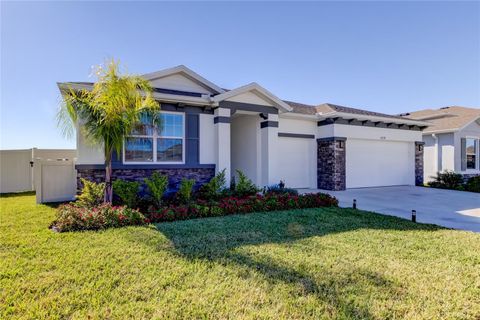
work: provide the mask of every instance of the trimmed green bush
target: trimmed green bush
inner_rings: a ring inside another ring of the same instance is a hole
[[[241,197],[249,196],[257,194],[260,190],[257,187],[242,171],[237,169],[236,171],[238,176],[238,181],[235,185],[235,187],[231,192],[232,194],[236,196]]]
[[[226,179],[226,169],[224,169],[221,171],[207,183],[202,186],[199,191],[200,195],[203,199],[210,200],[215,200],[221,198],[222,194],[225,189]]]
[[[461,174],[458,174],[452,171],[444,171],[446,172],[441,172],[437,173],[437,176],[433,177],[434,181],[430,182],[428,185],[432,187],[438,188],[449,189],[459,190],[463,190],[463,178]]]
[[[283,194],[298,195],[298,191],[296,189],[288,188],[284,187],[284,184],[282,187],[280,184],[276,184],[276,185],[267,186],[264,192],[264,194]]]
[[[465,185],[465,190],[467,191],[480,193],[480,176],[476,176],[469,179]]]
[[[180,203],[186,204],[190,203],[190,202],[192,198],[192,192],[195,181],[194,179],[189,179],[183,178],[180,185],[179,189],[177,193],[177,198]]]
[[[81,178],[81,182],[83,186],[82,193],[75,198],[77,199],[76,204],[81,207],[90,208],[101,204],[103,203],[104,197],[105,183],[96,183],[87,179]]]
[[[161,207],[162,205],[163,197],[168,187],[168,177],[164,175],[160,175],[158,172],[154,172],[150,178],[144,179],[146,185],[150,193],[152,200],[157,207]]]
[[[122,203],[126,205],[130,208],[135,208],[138,202],[138,193],[140,184],[137,182],[127,181],[118,179],[113,182],[113,190],[116,195],[121,199]]]

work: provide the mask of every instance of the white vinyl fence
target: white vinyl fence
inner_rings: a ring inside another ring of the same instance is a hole
[[[0,150],[0,193],[4,193],[30,191],[37,190],[37,203],[70,200],[75,196],[76,187],[71,187],[76,185],[76,173],[74,167],[75,159],[77,154],[76,150],[62,149],[41,149],[34,148],[23,150]]]
[[[75,162],[72,160],[53,160],[40,160],[35,163],[35,179],[36,201],[38,203],[58,202],[63,201],[69,201],[75,199],[76,189],[76,177]]]
[[[27,191],[34,191],[33,174],[33,167],[30,161],[33,161],[33,152],[32,148],[27,150],[0,150],[0,193],[18,192]]]

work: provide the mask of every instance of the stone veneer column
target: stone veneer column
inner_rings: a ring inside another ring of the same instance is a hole
[[[216,171],[217,173],[225,169],[226,185],[229,186],[231,177],[231,128],[230,109],[224,108],[217,108],[214,113],[215,117],[214,118],[215,133],[216,145]]]
[[[424,184],[424,142],[417,142],[419,141],[415,142],[415,183],[418,187]]]
[[[319,189],[332,190],[337,191],[346,189],[346,138],[342,137],[329,137],[327,138],[323,138],[317,139],[317,150],[318,154],[317,161],[317,186]]]

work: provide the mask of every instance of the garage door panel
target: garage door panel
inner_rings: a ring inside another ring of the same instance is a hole
[[[404,185],[413,185],[415,181],[414,168],[414,148],[410,142],[383,141],[352,139],[347,140],[346,159],[346,188]]]
[[[310,183],[312,171],[313,152],[312,151],[312,140],[308,139],[304,139],[284,137],[279,137],[279,154],[278,159],[280,178],[285,181],[287,187],[296,188],[309,188],[311,183]]]

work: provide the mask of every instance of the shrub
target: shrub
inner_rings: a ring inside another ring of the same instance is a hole
[[[338,206],[337,199],[327,194],[318,193],[316,194],[294,195],[286,194],[272,194],[274,193],[263,196],[258,194],[254,196],[240,197],[229,196],[221,199],[217,202],[213,201],[197,200],[197,202],[188,206],[183,205],[179,206],[172,206],[148,213],[147,216],[152,222],[156,222],[180,220],[202,217],[211,217],[234,214],[239,214],[254,212],[261,212],[279,210],[284,210],[321,207]]]
[[[480,193],[480,176],[475,176],[477,177],[472,177],[468,179],[467,183],[465,185],[465,190],[467,191]]]
[[[225,188],[226,181],[225,174],[226,176],[226,171],[224,168],[223,170],[216,174],[216,176],[212,178],[209,182],[205,184],[201,187],[199,192],[201,197],[208,200],[215,200],[219,198],[222,194]]]
[[[283,188],[280,184],[276,184],[276,185],[267,186],[265,191],[263,192],[266,194],[283,194],[298,195],[298,191],[296,189],[288,188],[286,188],[283,184]]]
[[[158,172],[154,172],[150,178],[144,179],[145,183],[147,186],[154,204],[159,208],[162,206],[162,200],[168,186],[168,177],[164,175],[160,175]]]
[[[81,178],[81,182],[83,186],[81,194],[77,196],[77,200],[76,204],[81,207],[90,208],[99,205],[103,202],[104,198],[105,183],[96,183],[83,178]]]
[[[237,169],[236,171],[238,176],[238,183],[235,184],[233,190],[231,190],[232,194],[236,196],[241,197],[249,196],[257,194],[260,190],[257,187],[242,171]]]
[[[429,186],[437,188],[460,190],[464,189],[463,188],[463,178],[461,174],[458,174],[452,171],[446,171],[442,173],[440,171],[435,178],[434,176],[434,181],[430,182]]]
[[[84,207],[80,207],[72,203],[69,204],[58,206],[56,220],[52,223],[51,228],[59,232],[89,230],[96,230],[114,227],[118,227],[130,225],[138,225],[150,222],[138,210],[132,209],[125,206],[112,206],[111,204],[107,203],[89,209]]]
[[[181,182],[179,189],[177,193],[177,198],[179,202],[183,204],[187,204],[190,203],[192,196],[192,192],[194,184],[195,184],[195,180],[191,179],[189,179],[183,178]]]
[[[134,182],[118,179],[113,182],[113,189],[116,195],[121,199],[122,203],[126,205],[130,208],[136,207],[138,200],[139,182]]]

